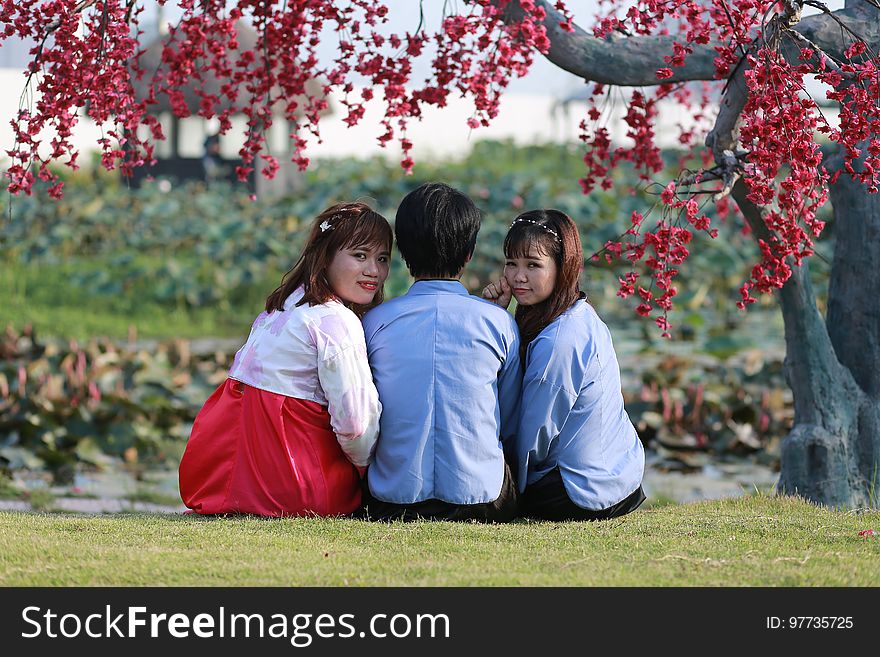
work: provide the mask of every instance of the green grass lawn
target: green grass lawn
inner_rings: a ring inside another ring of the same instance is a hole
[[[154,338],[246,337],[253,318],[259,313],[265,296],[277,283],[275,278],[252,285],[249,303],[226,308],[216,303],[198,307],[164,305],[148,299],[143,289],[149,282],[140,283],[140,290],[130,290],[117,294],[97,294],[71,282],[71,278],[85,270],[89,272],[107,271],[111,280],[119,274],[119,268],[97,258],[88,262],[25,266],[15,263],[3,263],[0,267],[0,331],[8,324],[18,329],[28,323],[33,325],[39,336],[85,339],[93,337],[107,337],[118,340],[127,339],[132,329],[139,338]]]
[[[880,580],[880,537],[859,537],[861,529],[880,529],[880,512],[833,512],[795,499],[757,496],[644,509],[618,520],[590,523],[519,522],[497,526],[431,522],[380,524],[348,519],[299,519],[265,520],[247,517],[212,518],[140,514],[87,516],[0,512],[0,585],[9,586],[222,586],[376,585],[395,586],[876,586]]]

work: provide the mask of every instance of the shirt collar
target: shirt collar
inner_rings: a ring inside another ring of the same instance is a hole
[[[465,296],[469,296],[467,289],[457,280],[422,280],[414,282],[406,294],[409,295],[446,294],[451,294]]]
[[[580,315],[588,312],[590,306],[588,302],[584,299],[578,299],[569,309],[564,312],[564,314],[568,314],[574,316]]]

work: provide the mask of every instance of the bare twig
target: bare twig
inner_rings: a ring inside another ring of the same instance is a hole
[[[855,74],[841,70],[840,64],[835,59],[825,52],[817,45],[800,33],[793,30],[786,32],[786,36],[794,41],[803,48],[807,48],[813,50],[817,58],[825,57],[825,64],[826,68],[830,69],[845,79],[854,79],[858,77]]]
[[[96,4],[97,0],[81,0],[74,9],[74,12],[78,13]],[[59,18],[46,25],[44,36],[47,36],[59,28],[62,22],[63,21]]]

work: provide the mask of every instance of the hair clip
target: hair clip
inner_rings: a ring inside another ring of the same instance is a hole
[[[333,228],[333,225],[329,222],[336,221],[342,218],[342,215],[338,214],[334,214],[330,219],[322,222],[319,226],[322,232],[322,233]]]
[[[552,235],[558,240],[560,239],[558,233],[554,230],[545,225],[538,222],[534,220],[520,217],[517,217],[510,225],[511,229],[515,224],[523,222],[532,224],[537,226],[541,228]]]

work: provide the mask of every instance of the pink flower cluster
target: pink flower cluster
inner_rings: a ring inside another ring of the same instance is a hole
[[[71,142],[72,131],[78,120],[77,112],[88,108],[89,115],[98,122],[111,121],[111,126],[100,139],[103,165],[109,169],[119,162],[125,172],[152,159],[153,145],[138,136],[138,128],[143,124],[153,138],[161,138],[161,130],[155,118],[145,114],[146,102],[135,99],[131,82],[134,72],[128,65],[139,45],[130,32],[129,21],[136,25],[141,8],[121,0],[54,0],[47,2],[2,0],[0,4],[0,38],[15,36],[34,39],[39,44],[32,49],[33,60],[28,72],[28,84],[33,83],[41,96],[34,108],[23,108],[11,122],[16,139],[15,147],[6,153],[12,161],[7,170],[10,193],[30,192],[36,176],[50,183],[49,193],[58,198],[62,193],[62,184],[48,166],[57,160],[76,170],[77,151]],[[53,133],[48,150],[41,150],[43,130]]]
[[[600,107],[605,101],[610,89],[598,84],[588,106],[588,118],[581,125],[581,138],[587,147],[584,159],[586,174],[580,181],[585,194],[597,186],[608,190],[614,183],[611,174],[618,162],[629,161],[646,182],[663,168],[655,142],[656,102],[671,97],[700,122],[709,119],[709,100],[718,98],[728,78],[743,65],[749,95],[738,126],[740,172],[747,187],[749,200],[761,207],[769,238],[757,239],[761,257],[741,287],[740,309],[754,302],[753,291],[769,293],[785,284],[793,267],[812,254],[814,242],[825,226],[815,215],[828,198],[827,184],[833,180],[824,168],[817,134],[842,144],[845,171],[876,193],[880,171],[880,84],[879,57],[854,37],[839,67],[811,48],[803,48],[799,62],[787,62],[775,47],[768,47],[761,34],[768,18],[784,8],[773,0],[639,1],[620,16],[618,0],[600,0],[606,11],[593,32],[601,38],[613,32],[644,35],[677,34],[664,66],[656,71],[657,85],[649,94],[636,90],[627,101],[628,143],[613,147]],[[697,196],[720,191],[719,176],[710,174],[709,151],[703,150],[705,171],[660,186],[659,219],[651,226],[640,213],[634,213],[632,227],[603,249],[606,259],[625,258],[634,268],[620,279],[619,297],[637,296],[636,313],[654,318],[664,335],[669,336],[668,313],[676,290],[671,281],[686,258],[694,230],[717,236]],[[675,69],[684,65],[695,44],[716,43],[715,84],[665,83],[675,75]],[[827,98],[841,104],[840,128],[831,128],[805,89],[804,77],[813,73],[829,87]],[[678,141],[686,147],[695,145],[697,130],[681,128]],[[638,286],[637,264],[646,268],[649,287]],[[719,217],[727,216],[730,208],[725,198],[719,204]]]
[[[397,140],[403,151],[402,167],[408,172],[413,168],[412,143],[406,138],[407,122],[421,117],[425,106],[443,107],[452,92],[472,99],[475,112],[467,123],[473,128],[487,125],[498,114],[500,96],[512,77],[526,74],[536,52],[546,52],[550,45],[542,22],[547,13],[532,0],[520,1],[525,17],[516,23],[501,20],[508,1],[473,0],[460,12],[446,16],[434,33],[424,25],[411,34],[384,34],[381,28],[387,22],[388,6],[376,0],[305,0],[290,5],[280,0],[177,0],[184,17],[171,29],[159,70],[144,71],[140,64],[139,21],[141,5],[124,0],[0,0],[0,39],[14,35],[36,40],[31,74],[41,97],[34,107],[23,108],[13,124],[17,140],[8,174],[12,193],[30,193],[36,175],[55,184],[50,192],[60,197],[62,184],[48,166],[57,160],[75,168],[77,153],[69,138],[79,110],[111,126],[100,141],[103,165],[109,169],[119,166],[124,173],[153,159],[153,142],[164,137],[157,121],[147,110],[164,94],[178,117],[193,114],[183,90],[194,86],[199,99],[198,116],[219,118],[221,134],[231,130],[233,114],[244,114],[248,128],[237,175],[244,180],[262,160],[261,174],[271,178],[280,167],[275,158],[263,152],[267,132],[279,115],[288,121],[294,161],[301,168],[307,168],[306,135],[320,137],[319,121],[331,92],[340,92],[348,125],[357,124],[364,115],[366,101],[380,96],[385,106],[379,143]],[[412,62],[431,44],[436,50],[429,79],[414,80]],[[338,56],[330,63],[320,63],[315,48],[324,39],[338,40]],[[247,21],[257,32],[257,44],[243,49],[238,41],[239,20]],[[219,93],[206,92],[200,83],[210,75],[221,81]],[[132,80],[145,78],[149,81],[147,97],[137,98]],[[47,127],[54,131],[50,152],[46,154],[40,136]],[[557,3],[565,18],[562,27],[571,31],[571,18],[561,1]],[[364,86],[360,94],[353,93],[356,82]]]

